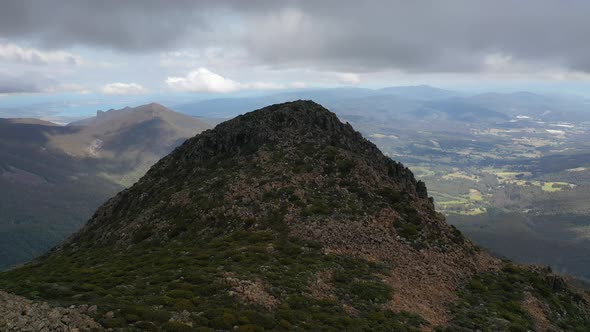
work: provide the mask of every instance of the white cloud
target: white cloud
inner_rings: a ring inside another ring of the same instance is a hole
[[[359,75],[354,73],[342,73],[338,74],[338,82],[341,84],[346,84],[355,85],[360,84],[361,80]]]
[[[560,70],[555,70],[553,71],[545,72],[542,78],[549,80],[562,81],[586,81],[590,80],[590,73],[580,71]]]
[[[146,93],[148,91],[144,87],[136,83],[123,83],[118,82],[114,83],[111,83],[104,86],[101,91],[105,94],[116,95],[134,95]]]
[[[49,64],[76,65],[82,62],[80,56],[64,51],[43,51],[32,48],[21,47],[15,44],[9,43],[0,43],[0,61],[7,61],[31,64],[41,64],[45,65]]]
[[[187,92],[219,92],[223,93],[232,92],[242,89],[242,84],[212,72],[205,68],[201,67],[196,70],[192,71],[185,77],[167,77],[166,82],[172,89]]]
[[[300,82],[289,84],[285,84],[269,82],[257,82],[241,83],[212,72],[205,68],[201,67],[191,72],[186,76],[182,77],[168,77],[166,80],[167,85],[176,91],[191,92],[228,93],[243,90],[268,90],[283,89],[291,87],[296,88],[304,86]]]
[[[248,61],[249,57],[245,50],[231,47],[205,47],[201,48],[193,48],[181,49],[169,52],[161,53],[159,62],[160,66],[170,68],[187,68],[191,69],[197,67],[203,67],[208,68],[221,66],[225,68],[229,67],[241,67],[250,64]]]
[[[308,85],[304,82],[300,82],[300,81],[298,82],[294,82],[290,84],[290,87],[293,88],[297,89],[306,88],[307,86]]]
[[[558,63],[544,62],[527,62],[516,59],[511,55],[500,53],[492,53],[483,57],[481,74],[502,79],[548,80],[551,81],[565,81],[590,80],[590,73],[586,72],[568,69]]]
[[[50,93],[71,92],[82,94],[88,94],[92,93],[92,90],[88,88],[78,84],[60,84],[58,85],[52,86],[47,88],[43,90],[43,92]]]

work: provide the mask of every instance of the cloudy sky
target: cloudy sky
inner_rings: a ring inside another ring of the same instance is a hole
[[[355,0],[297,1],[254,0],[250,1],[135,0],[2,0],[0,4],[0,95],[29,94],[98,94],[108,96],[134,96],[155,93],[224,94],[310,87],[355,86],[376,87],[394,85],[429,84],[443,86],[497,86],[556,85],[579,90],[586,87],[590,77],[590,47],[588,43],[590,2],[583,0],[553,1],[535,0],[503,1],[454,0],[436,1],[359,1]]]

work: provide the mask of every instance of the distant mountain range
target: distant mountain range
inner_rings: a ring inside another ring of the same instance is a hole
[[[419,122],[438,121],[436,125],[443,128],[450,123],[457,121],[462,122],[482,121],[493,122],[506,120],[517,115],[533,117],[542,120],[590,121],[590,114],[587,110],[590,101],[580,97],[543,95],[527,92],[470,94],[437,88],[425,85],[392,87],[380,89],[346,88],[318,89],[301,90],[277,93],[254,97],[234,98],[221,98],[174,105],[175,110],[192,115],[213,118],[230,118],[254,108],[258,108],[268,104],[300,99],[312,99],[322,103],[344,118],[353,120],[357,117],[374,120],[399,120],[411,123]]]
[[[186,115],[179,114],[156,103],[132,108],[99,112],[97,116],[65,126],[34,119],[0,119],[0,269],[26,261],[42,253],[81,226],[90,216],[93,210],[112,194],[135,182],[152,164],[186,139],[210,127],[207,123]]]
[[[312,99],[331,106],[347,105],[351,108],[356,108],[358,103],[389,98],[388,104],[400,107],[398,101],[413,101],[406,107],[410,108],[415,107],[421,102],[462,96],[463,93],[422,85],[420,86],[413,86],[391,87],[380,89],[350,88],[306,89],[271,94],[255,97],[233,98],[220,98],[182,104],[174,106],[175,110],[188,114],[214,118],[229,118],[245,112],[251,109],[274,103],[300,99]],[[367,111],[375,112],[378,110],[368,109]],[[378,102],[384,106],[382,102]]]

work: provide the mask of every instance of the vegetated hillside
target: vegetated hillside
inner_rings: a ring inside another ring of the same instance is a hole
[[[98,206],[115,193],[139,179],[152,164],[186,139],[208,127],[205,123],[188,116],[181,115],[156,104],[151,104],[138,107],[106,112],[107,116],[90,119],[83,125],[61,126],[49,122],[32,119],[0,119],[0,270],[31,259],[43,253],[80,228]]]
[[[416,181],[411,171],[383,154],[357,132],[321,106],[308,100],[270,106],[235,118],[190,139],[152,167],[142,179],[104,204],[81,231],[34,263],[0,274],[0,288],[31,298],[47,300],[60,305],[98,304],[94,317],[106,328],[141,330],[190,331],[238,330],[242,331],[287,330],[411,331],[434,329],[450,331],[543,330],[583,331],[590,323],[587,298],[568,287],[564,279],[542,269],[517,266],[499,260],[478,249],[435,210],[423,182]]]

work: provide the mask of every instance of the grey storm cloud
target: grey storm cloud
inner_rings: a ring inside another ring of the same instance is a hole
[[[33,93],[42,92],[48,83],[46,79],[34,79],[31,77],[19,77],[11,76],[0,74],[0,94],[27,93]]]
[[[357,1],[196,1],[182,0],[156,1],[72,0],[52,1],[16,0],[2,2],[0,12],[0,37],[32,41],[44,47],[55,48],[77,45],[113,49],[123,52],[161,52],[184,48],[198,48],[210,46],[243,49],[253,62],[275,67],[298,65],[356,71],[399,69],[411,72],[469,72],[481,69],[483,59],[490,54],[502,54],[522,62],[555,65],[578,71],[590,72],[590,48],[585,41],[590,30],[590,2],[583,0],[558,1],[536,0],[510,1],[506,0],[486,1],[477,0],[419,1]]]

